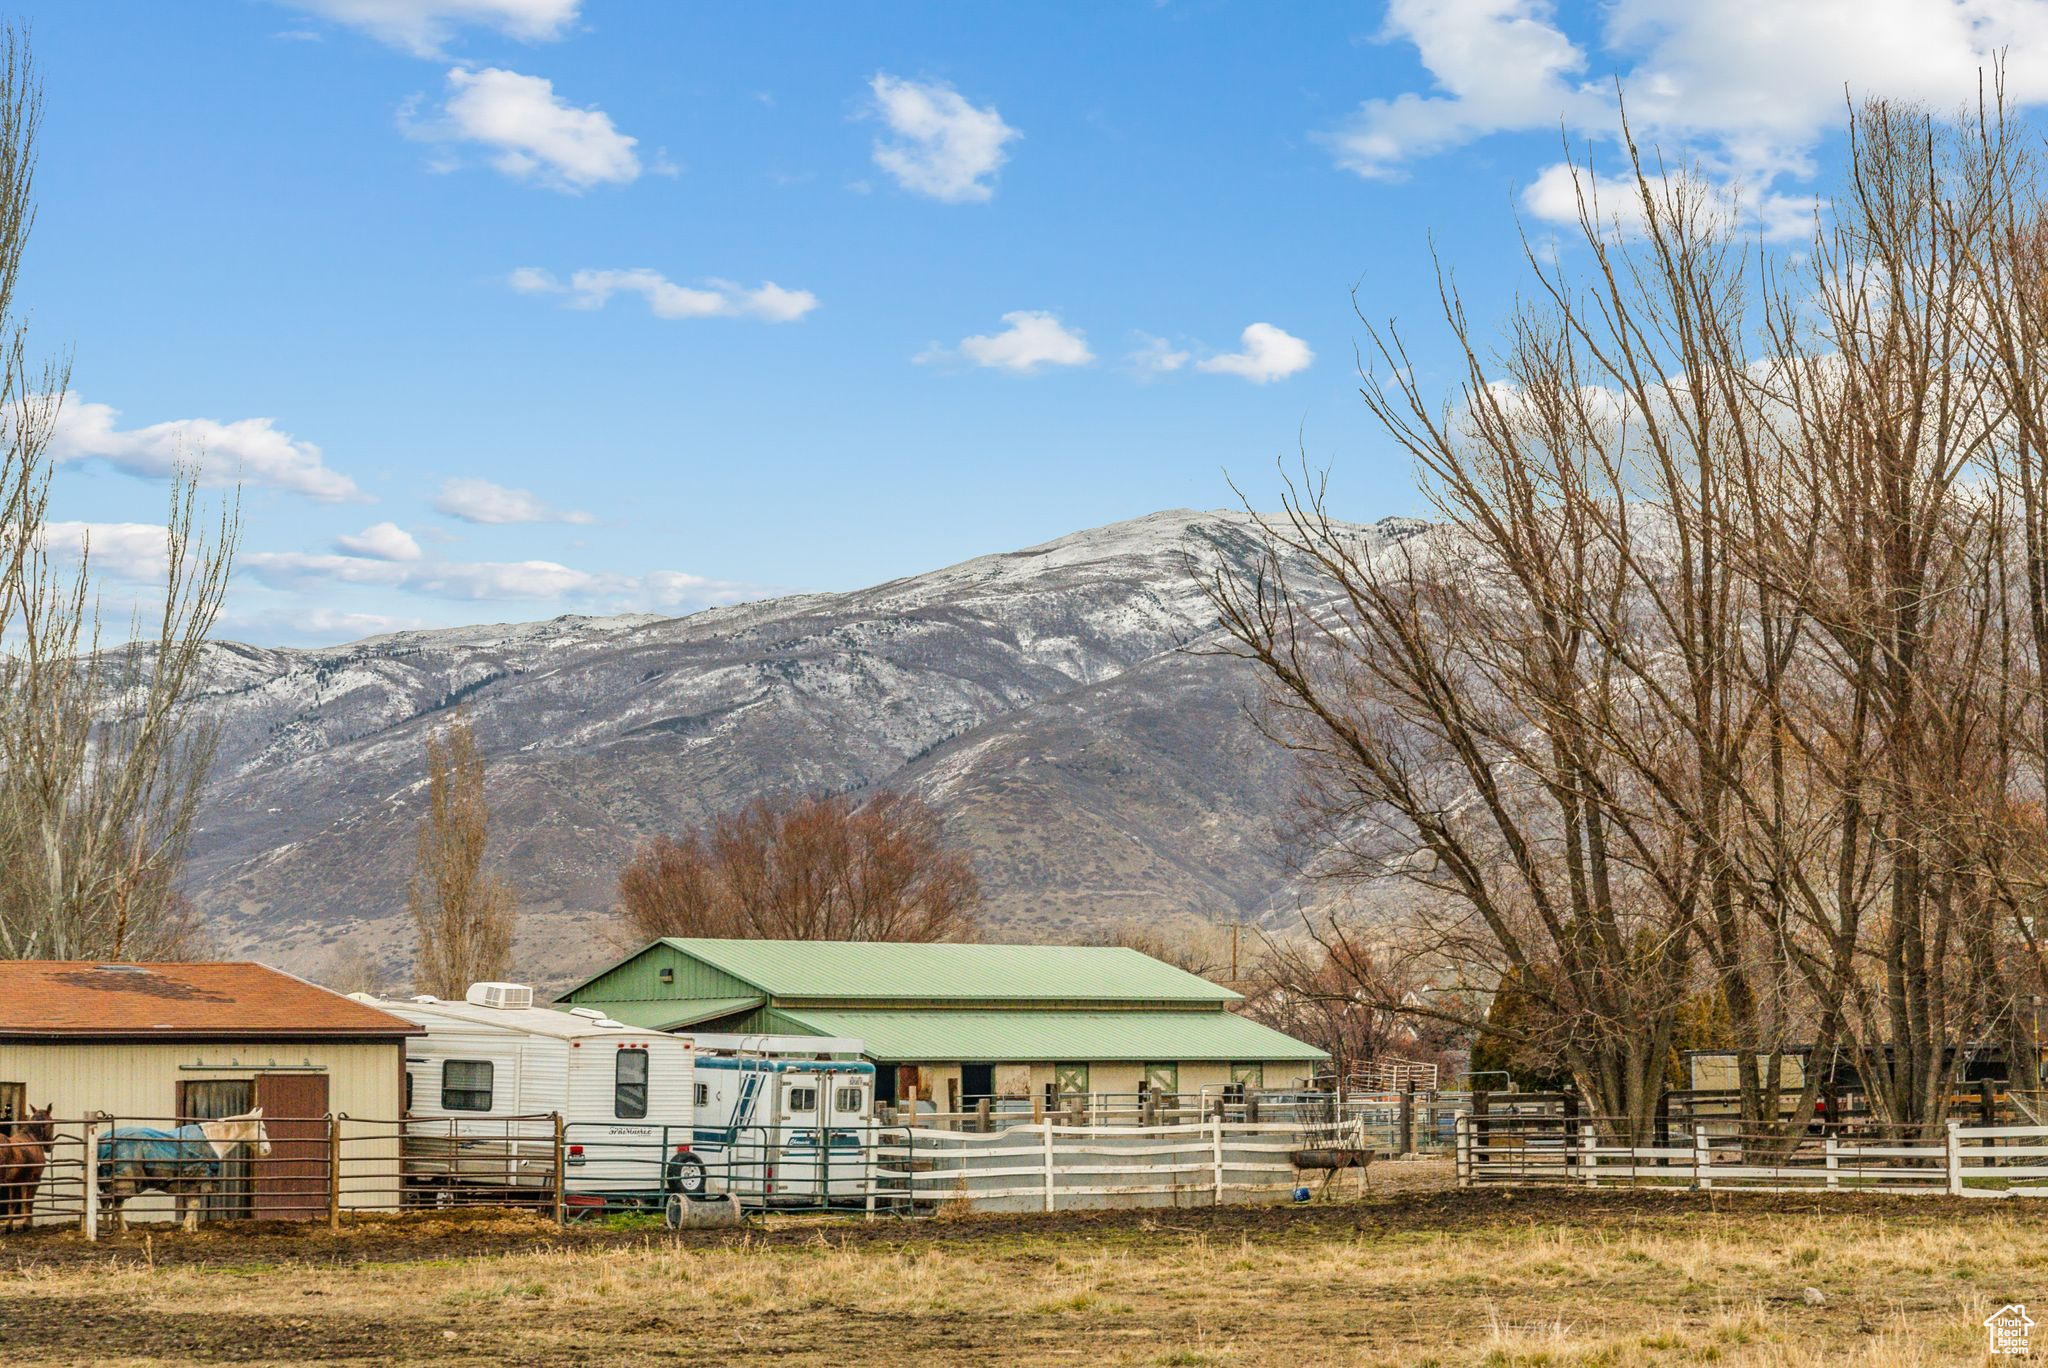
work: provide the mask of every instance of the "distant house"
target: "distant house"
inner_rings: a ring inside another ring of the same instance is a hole
[[[877,1071],[877,1099],[900,1102],[910,1090],[948,1110],[971,1109],[982,1097],[1055,1100],[1063,1094],[1135,1094],[1143,1090],[1191,1096],[1237,1084],[1282,1088],[1310,1078],[1326,1052],[1229,1011],[1241,995],[1134,950],[1114,947],[671,939],[657,941],[563,994],[557,1005],[595,1007],[632,1024],[661,1030],[860,1038]]]
[[[54,1106],[57,1119],[70,1122],[103,1112],[119,1124],[161,1125],[170,1121],[220,1118],[263,1107],[272,1142],[325,1139],[329,1112],[390,1121],[402,1116],[405,1044],[421,1027],[257,962],[107,963],[60,961],[0,961],[0,1117],[17,1116],[25,1105]],[[258,1175],[248,1196],[249,1215],[285,1215],[263,1209],[269,1179]]]

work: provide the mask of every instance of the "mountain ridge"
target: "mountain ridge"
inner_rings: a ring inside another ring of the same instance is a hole
[[[492,859],[523,895],[518,971],[542,983],[562,981],[612,954],[611,882],[636,843],[770,791],[899,787],[928,796],[983,877],[991,938],[1058,939],[1097,934],[1122,921],[1270,919],[1294,905],[1268,831],[1292,782],[1283,756],[1257,736],[1241,709],[1258,685],[1240,662],[1185,649],[1218,627],[1189,567],[1248,566],[1264,551],[1249,514],[1171,510],[843,593],[798,595],[718,607],[677,619],[638,613],[399,632],[319,649],[209,646],[196,708],[221,734],[216,769],[193,834],[189,890],[224,946],[318,976],[365,957],[385,980],[404,976],[409,932],[404,905],[426,734],[456,702],[468,703],[487,762],[493,811]],[[1380,543],[1402,538],[1421,524],[1391,518],[1357,532]]]

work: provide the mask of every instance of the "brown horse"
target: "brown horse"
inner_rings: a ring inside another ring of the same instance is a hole
[[[39,1109],[30,1108],[27,1116],[13,1122],[9,1128],[0,1132],[0,1230],[18,1223],[25,1226],[32,1223],[35,1194],[41,1183],[54,1137],[53,1106]]]

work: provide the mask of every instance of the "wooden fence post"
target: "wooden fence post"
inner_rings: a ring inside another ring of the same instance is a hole
[[[1824,1138],[1825,1167],[1827,1171],[1826,1186],[1828,1190],[1837,1190],[1839,1186],[1839,1153],[1840,1147],[1838,1139],[1834,1134],[1827,1134]]]
[[[992,1109],[990,1097],[981,1097],[976,1104],[976,1128],[979,1133],[987,1134],[992,1132],[991,1113]]]
[[[1056,1205],[1054,1123],[1047,1119],[1042,1129],[1042,1149],[1044,1173],[1044,1210],[1048,1213],[1055,1212]]]
[[[328,1130],[327,1145],[327,1214],[330,1230],[338,1230],[340,1222],[340,1198],[341,1142],[342,1130],[340,1116],[331,1112],[327,1117]]]
[[[1456,1177],[1456,1185],[1460,1188],[1469,1188],[1472,1184],[1471,1160],[1469,1126],[1470,1118],[1468,1113],[1460,1111],[1454,1114],[1454,1170]]]
[[[1220,1114],[1210,1120],[1211,1134],[1214,1189],[1214,1204],[1219,1206],[1223,1204],[1225,1187],[1225,1174],[1222,1132],[1222,1120]]]
[[[565,1155],[563,1118],[559,1112],[551,1113],[553,1132],[553,1168],[552,1181],[553,1217],[559,1224],[565,1220]]]
[[[1711,1158],[1708,1137],[1695,1118],[1694,1129],[1694,1163],[1695,1185],[1700,1191],[1710,1190],[1712,1185],[1711,1174]]]
[[[1597,1171],[1598,1158],[1596,1149],[1595,1128],[1589,1121],[1579,1125],[1578,1143],[1580,1154],[1580,1169],[1588,1188],[1595,1188],[1599,1186]]]
[[[1961,1156],[1960,1123],[1954,1120],[1947,1121],[1945,1153],[1947,1184],[1947,1192],[1953,1196],[1961,1196],[1964,1190]]]
[[[100,1202],[97,1156],[98,1121],[88,1120],[83,1123],[83,1187],[81,1225],[84,1236],[88,1241],[96,1242],[99,1234]]]
[[[1397,1155],[1406,1156],[1413,1152],[1415,1084],[1411,1078],[1399,1096],[1397,1108],[1397,1133],[1395,1151]]]

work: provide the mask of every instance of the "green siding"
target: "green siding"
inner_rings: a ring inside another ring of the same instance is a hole
[[[558,1003],[599,1006],[620,1002],[671,1001],[681,999],[748,997],[758,999],[763,993],[754,985],[723,971],[697,957],[679,951],[666,941],[657,941],[560,996]],[[658,976],[664,967],[674,970],[674,982],[663,984]]]

